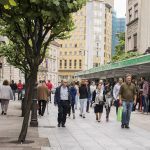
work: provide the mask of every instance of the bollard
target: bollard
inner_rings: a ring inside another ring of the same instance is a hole
[[[36,83],[34,90],[33,98],[32,103],[32,110],[31,117],[30,126],[33,127],[38,127],[38,123],[37,114],[38,107],[37,98],[37,85]]]

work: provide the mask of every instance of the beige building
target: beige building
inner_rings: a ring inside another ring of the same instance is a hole
[[[71,33],[71,38],[64,40],[58,42],[61,44],[60,52],[59,67],[59,74],[60,80],[64,78],[68,79],[72,79],[72,78],[74,75],[74,73],[86,69],[85,62],[85,56],[86,50],[85,52],[86,38],[86,7],[83,7],[81,10],[74,14],[73,15],[74,20],[76,29]]]
[[[57,42],[53,41],[48,47],[48,52],[47,50],[46,56],[44,60],[40,66],[39,67],[38,80],[51,80],[51,81],[55,87],[58,86],[58,66],[59,54],[59,50],[60,46]]]
[[[73,78],[75,72],[76,72],[93,68],[103,64],[109,62],[111,58],[111,48],[112,26],[112,5],[114,4],[114,0],[89,0],[86,5],[86,6],[76,13],[73,16],[76,28],[71,34],[71,38],[64,40],[58,42],[61,44],[60,52],[59,71],[60,80],[64,78],[66,78],[70,80]]]
[[[149,18],[150,10],[150,0],[127,0],[127,9],[126,13],[127,19],[127,24],[126,41],[126,51],[137,51],[141,53],[144,53],[150,46],[150,16]]]

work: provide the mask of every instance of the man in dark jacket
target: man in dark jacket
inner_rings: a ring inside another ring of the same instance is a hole
[[[67,80],[64,79],[62,82],[62,86],[61,84],[58,88],[57,86],[54,99],[55,106],[57,103],[58,107],[58,126],[59,128],[61,124],[63,126],[61,127],[65,127],[67,113],[68,113],[70,107],[71,97],[70,91],[68,86],[67,85]]]
[[[10,85],[11,88],[13,92],[13,97],[15,102],[16,96],[15,96],[17,89],[17,85],[14,81],[13,79]]]

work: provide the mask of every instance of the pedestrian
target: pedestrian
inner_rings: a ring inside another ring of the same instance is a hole
[[[0,86],[0,99],[1,103],[2,113],[0,114],[5,115],[7,115],[8,106],[9,104],[9,100],[13,100],[13,93],[9,84],[8,80],[4,80],[3,85]]]
[[[92,81],[92,83],[90,87],[91,96],[91,100],[93,97],[93,93],[96,89],[96,86],[94,81]],[[92,100],[91,103],[90,107],[92,107]]]
[[[12,80],[10,86],[12,90],[13,94],[13,100],[15,101],[16,100],[16,96],[15,96],[17,89],[17,84],[13,81],[15,80]]]
[[[66,79],[63,79],[63,80],[60,86],[56,88],[56,90],[54,98],[54,104],[57,105],[58,105],[58,127],[63,126],[61,127],[65,127],[66,119],[67,114],[69,110],[71,99],[71,95],[70,90],[67,84],[68,83]]]
[[[69,117],[70,117],[71,111],[72,108],[73,118],[74,120],[75,118],[75,107],[76,97],[77,91],[75,87],[75,82],[74,82],[70,84],[72,85],[70,87],[71,101],[71,105],[69,113]]]
[[[51,93],[53,86],[53,85],[49,79],[48,82],[46,84],[48,88],[50,95],[49,96],[49,100],[51,104]]]
[[[23,85],[20,79],[18,85],[17,83],[18,96],[18,100],[22,100],[22,95]]]
[[[75,103],[75,109],[79,108],[78,107],[79,95],[79,82],[77,82],[79,81],[75,82],[75,86],[77,93],[76,92]]]
[[[145,77],[140,78],[142,79],[143,85],[143,94],[142,92],[144,99],[144,105],[145,103],[144,108],[144,114],[148,114],[149,110],[149,84],[145,79]]]
[[[86,109],[87,105],[88,96],[88,92],[85,80],[83,80],[82,79],[81,84],[79,88],[79,92],[80,106],[80,116],[84,118],[85,118]]]
[[[106,84],[104,90],[105,101],[106,115],[106,121],[109,121],[109,116],[111,108],[113,102],[112,89],[112,88],[109,82],[106,82]]]
[[[98,83],[96,90],[94,90],[93,94],[92,101],[94,104],[94,111],[96,115],[96,121],[100,122],[101,121],[101,117],[103,112],[104,98],[104,93],[102,92],[104,92],[102,88],[102,84],[100,83]]]
[[[90,84],[89,80],[87,80],[85,81],[88,94],[87,103],[86,112],[89,113],[90,111],[89,110],[90,104],[92,100],[90,88]]]
[[[42,85],[38,86],[37,91],[37,95],[39,107],[39,115],[42,116],[44,115],[47,102],[48,102],[49,92],[48,87],[47,89],[46,82],[44,81],[42,81]]]
[[[128,74],[126,75],[126,79],[125,83],[124,83],[121,85],[119,94],[120,96],[120,105],[121,103],[123,107],[122,118],[122,122],[121,126],[122,128],[126,127],[124,128],[129,128],[130,117],[131,115],[133,104],[136,104],[136,88],[134,84],[132,82],[131,84],[132,75]]]
[[[121,78],[120,77],[118,82],[114,87],[113,92],[114,104],[115,108],[116,106],[116,115],[118,113],[119,101],[119,94],[120,88],[123,82],[123,79]]]

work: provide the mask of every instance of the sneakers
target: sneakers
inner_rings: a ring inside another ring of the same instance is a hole
[[[84,114],[83,117],[84,118],[86,118]]]
[[[73,114],[73,119],[75,119],[75,114]]]
[[[78,115],[81,117],[82,117],[82,114]]]
[[[60,124],[56,125],[59,127],[60,127]]]

